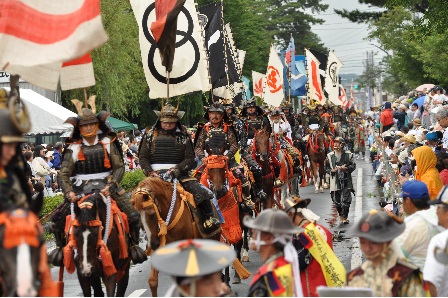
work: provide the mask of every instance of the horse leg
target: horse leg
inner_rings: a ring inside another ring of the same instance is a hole
[[[125,272],[122,278],[118,281],[117,286],[116,297],[124,297],[128,285],[129,277],[129,267],[130,267],[129,263],[126,267]]]
[[[151,267],[150,275],[148,281],[149,286],[151,291],[152,297],[157,297],[158,279],[158,271],[154,268]]]
[[[319,182],[317,172],[317,165],[314,164],[314,162],[311,162],[311,171],[312,175],[314,178],[315,193],[319,193]]]
[[[325,180],[325,171],[324,164],[320,165],[319,166],[319,171],[320,183],[320,187],[319,189],[322,194],[324,191],[324,187],[322,185]]]
[[[106,292],[108,297],[113,297],[115,296],[116,284],[116,274],[114,274],[110,276],[105,276],[102,278],[106,288]]]
[[[89,277],[85,277],[83,276],[77,271],[78,278],[84,297],[91,297],[91,290],[90,279]],[[104,297],[104,292],[103,295]],[[95,292],[96,294],[96,291]]]
[[[243,237],[242,239],[238,241],[238,242],[234,244],[234,249],[236,253],[236,256],[238,260],[241,260],[241,251],[243,244]],[[234,278],[233,279],[232,284],[239,284],[241,283],[241,279],[236,270],[235,270],[234,274]]]
[[[96,275],[91,278],[90,279],[90,283],[94,291],[94,296],[97,297],[104,297],[104,293],[102,289],[101,278],[97,275]]]
[[[230,268],[228,265],[224,270],[224,281],[226,285],[230,288]]]
[[[249,229],[246,227],[244,227],[243,232],[243,243],[241,261],[244,262],[249,262],[249,257],[248,253],[249,249],[249,237],[248,233]]]

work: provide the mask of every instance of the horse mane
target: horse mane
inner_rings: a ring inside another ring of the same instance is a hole
[[[145,188],[149,190],[150,190],[150,192],[154,194],[154,200],[156,196],[156,194],[165,194],[173,192],[171,187],[167,187],[167,184],[161,179],[156,179],[152,177],[148,177],[138,183],[137,189],[141,188]],[[133,204],[136,210],[140,210],[142,209],[142,205],[144,201],[144,196],[142,195],[138,195],[134,196],[133,194],[133,200],[134,200]]]

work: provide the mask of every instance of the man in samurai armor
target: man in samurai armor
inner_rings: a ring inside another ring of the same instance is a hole
[[[53,281],[47,260],[46,249],[40,224],[36,219],[42,208],[44,195],[44,185],[38,181],[34,186],[35,194],[30,179],[31,174],[26,173],[31,171],[21,152],[21,144],[27,140],[21,135],[30,131],[31,125],[27,110],[23,102],[16,106],[20,99],[17,87],[19,77],[14,75],[11,78],[11,90],[9,100],[5,89],[0,88],[0,213],[9,212],[9,215],[4,213],[7,222],[11,219],[10,224],[3,223],[2,239],[2,257],[6,258],[6,250],[20,250],[18,246],[14,246],[14,237],[18,239],[18,244],[28,242],[23,236],[21,240],[11,234],[22,229],[24,224],[28,228],[37,230],[38,246],[40,253],[35,254],[32,249],[32,258],[40,262],[34,277],[36,282],[22,288],[22,295],[47,296],[57,296],[59,292],[57,284]],[[0,296],[20,295],[16,285],[9,284],[7,289],[4,284],[9,282],[4,271],[2,274],[2,286],[0,290]],[[7,235],[12,239],[8,239],[13,244],[11,248],[5,248],[3,242],[7,240]],[[20,276],[22,268],[17,268],[17,272],[11,275]],[[33,234],[27,233],[25,237],[33,240]],[[34,220],[34,225],[29,226],[30,220]],[[29,259],[21,262],[35,262]],[[14,259],[9,261],[3,264],[13,263]],[[1,270],[13,270],[6,267]],[[29,232],[26,228],[21,231]],[[7,292],[13,289],[15,292]],[[17,110],[17,106],[22,107]]]
[[[214,210],[212,205],[213,193],[203,186],[194,178],[189,177],[188,172],[196,167],[196,162],[193,144],[185,126],[181,124],[180,120],[186,112],[181,111],[169,104],[163,106],[162,111],[154,111],[159,117],[153,127],[145,133],[139,151],[139,159],[141,167],[146,176],[158,176],[167,181],[172,181],[173,178],[177,179],[185,190],[193,194],[196,205],[202,214],[204,231],[208,233],[216,230],[221,224],[214,214]]]
[[[297,173],[300,171],[300,159],[299,154],[296,148],[294,148],[292,144],[291,133],[292,130],[289,123],[286,119],[281,119],[281,113],[279,108],[275,108],[271,113],[270,119],[271,121],[271,126],[273,130],[273,133],[277,135],[280,145],[282,149],[286,149],[293,159],[294,163],[294,172]]]
[[[263,110],[256,104],[255,98],[253,98],[246,102],[241,113],[241,122],[237,123],[236,127],[235,127],[238,133],[238,140],[242,157],[245,161],[249,169],[252,173],[255,181],[254,190],[255,195],[258,200],[264,201],[268,198],[262,187],[262,169],[252,157],[251,148],[253,139],[257,130],[265,129],[270,134],[272,131],[269,121],[263,114]]]
[[[342,126],[343,125],[346,124],[347,120],[346,116],[341,108],[341,107],[336,105],[336,106],[333,107],[333,123],[335,123],[340,122]]]
[[[330,176],[330,191],[332,200],[335,204],[342,223],[347,224],[349,223],[348,216],[350,205],[352,200],[351,193],[354,193],[353,184],[351,174],[356,168],[356,163],[354,162],[353,153],[349,151],[344,150],[345,140],[338,136],[334,141],[334,150],[327,155],[326,164],[326,171]]]
[[[63,153],[60,172],[58,176],[59,184],[63,191],[65,200],[51,219],[53,223],[52,228],[55,238],[57,248],[50,253],[49,260],[54,266],[62,266],[62,249],[66,242],[64,231],[66,217],[70,212],[70,203],[79,200],[81,196],[88,194],[90,185],[96,181],[106,185],[101,191],[103,195],[113,197],[121,211],[125,212],[129,221],[131,248],[131,256],[133,263],[143,263],[147,258],[145,253],[139,246],[140,218],[138,213],[130,203],[129,198],[120,186],[125,170],[122,151],[116,135],[106,120],[109,115],[107,111],[100,111],[97,115],[94,101],[89,101],[90,108],[83,108],[83,103],[77,100],[72,100],[78,110],[78,116],[67,118],[66,123],[72,124],[74,128],[72,136],[66,140],[65,149]]]
[[[28,209],[29,208],[39,212],[43,201],[43,192],[44,188],[43,184],[39,182],[35,185],[35,189],[38,191],[36,195],[32,196],[32,186],[27,178],[25,173],[27,164],[24,159],[20,149],[20,144],[26,141],[22,134],[28,132],[31,126],[27,115],[23,114],[21,116],[14,114],[12,104],[8,105],[8,99],[6,90],[2,88],[0,90],[0,184],[0,212],[4,212],[16,207]],[[15,116],[15,119],[10,118]]]
[[[281,105],[281,109],[284,114],[284,115],[290,126],[292,131],[295,129],[296,123],[296,116],[294,112],[292,110],[292,105],[289,103],[285,103]]]
[[[243,167],[237,163],[234,156],[238,149],[238,144],[236,139],[234,127],[230,124],[226,113],[222,104],[217,102],[206,109],[204,119],[208,121],[202,128],[198,128],[197,137],[195,141],[195,149],[196,157],[202,160],[205,158],[205,150],[211,150],[215,154],[219,154],[219,151],[223,148],[227,149],[225,155],[229,158],[228,162],[228,166],[236,178],[240,180],[242,184],[243,196],[243,200],[246,207],[253,210],[255,206],[251,200],[250,187],[249,182],[243,173]],[[227,193],[227,188],[223,193]]]
[[[305,126],[307,130],[307,134],[303,139],[304,142],[307,142],[309,138],[309,134],[311,129],[315,130],[320,128],[321,126],[322,128],[322,122],[321,118],[316,112],[316,107],[314,106],[310,106],[309,110],[309,114],[305,119]]]

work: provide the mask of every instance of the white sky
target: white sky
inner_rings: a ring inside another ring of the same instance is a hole
[[[315,16],[327,20],[321,25],[311,25],[312,31],[319,36],[327,48],[332,49],[343,64],[340,73],[352,73],[361,74],[365,67],[365,63],[367,56],[366,51],[374,52],[374,63],[377,64],[385,54],[370,43],[378,45],[377,43],[364,40],[367,36],[368,24],[359,24],[353,23],[335,13],[333,9],[344,9],[351,10],[358,9],[362,11],[383,11],[375,7],[370,7],[364,4],[359,4],[358,0],[322,0],[321,4],[329,4],[327,11],[320,14],[315,14]],[[300,34],[295,38],[300,38]]]

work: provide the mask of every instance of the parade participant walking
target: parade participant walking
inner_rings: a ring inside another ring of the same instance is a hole
[[[427,185],[429,192],[431,200],[435,199],[443,186],[441,179],[436,167],[437,159],[434,153],[430,147],[426,146],[422,146],[415,149],[411,152],[416,162],[417,167],[416,174],[416,179],[422,181]]]
[[[252,239],[250,243],[250,249],[257,251],[260,254],[263,264],[257,271],[252,280],[248,295],[250,297],[263,297],[294,296],[298,297],[303,296],[301,283],[299,276],[299,268],[297,252],[292,244],[292,236],[299,232],[300,228],[295,226],[285,212],[277,209],[265,209],[254,219],[249,216],[244,217],[244,225],[252,229]]]
[[[326,164],[326,171],[330,176],[330,190],[332,201],[334,202],[342,223],[347,224],[349,223],[348,216],[350,205],[352,200],[351,193],[354,192],[351,174],[356,168],[356,165],[353,158],[353,153],[344,150],[345,142],[340,136],[334,139],[334,150],[327,155]]]
[[[210,149],[214,154],[218,154],[221,149],[226,148],[226,155],[228,158],[228,166],[231,170],[236,178],[240,180],[242,184],[243,196],[244,204],[250,209],[254,210],[254,204],[251,199],[250,188],[249,182],[243,173],[243,167],[236,162],[234,155],[238,150],[238,146],[233,126],[229,122],[223,106],[218,101],[211,106],[207,108],[204,118],[209,121],[204,126],[197,134],[195,149],[196,156],[202,161],[205,157],[205,150]]]
[[[448,297],[448,284],[446,281],[448,274],[448,267],[446,254],[448,242],[448,188],[446,185],[441,191],[436,200],[431,201],[429,205],[436,205],[437,209],[438,225],[446,229],[446,230],[434,236],[428,244],[426,260],[423,271],[423,278],[428,284],[430,293],[432,297]],[[445,254],[444,263],[441,262],[440,258],[437,258],[437,250],[440,250],[440,254]]]
[[[384,110],[381,112],[380,119],[380,134],[388,130],[392,127],[394,126],[394,120],[390,102],[386,102],[384,106]]]
[[[436,235],[439,231],[437,228],[437,219],[435,211],[433,208],[429,209],[429,193],[426,184],[417,180],[403,182],[401,195],[403,199],[403,209],[407,216],[405,217],[406,228],[402,234],[397,239],[406,258],[408,258],[421,269],[423,269],[429,243],[432,237]]]
[[[163,107],[161,111],[155,111],[158,118],[152,129],[148,130],[143,137],[140,147],[139,154],[139,161],[142,169],[146,176],[161,176],[165,179],[170,181],[175,178],[178,179],[185,190],[193,194],[197,205],[202,214],[203,220],[203,227],[207,232],[216,230],[219,227],[220,223],[214,215],[214,210],[212,206],[213,193],[208,190],[204,187],[194,178],[188,177],[188,171],[194,169],[196,164],[193,145],[190,137],[185,127],[181,124],[180,119],[184,116],[184,111],[179,111],[171,105],[168,104]]]
[[[174,283],[169,289],[165,296],[168,297],[220,297],[229,293],[230,291],[226,284],[222,282],[221,273],[222,269],[230,265],[234,260],[236,255],[233,249],[229,246],[214,240],[200,239],[191,239],[187,240],[182,240],[170,243],[154,251],[151,257],[151,264],[157,270],[172,277]]]
[[[254,190],[256,198],[264,202],[268,197],[262,188],[262,169],[252,157],[251,147],[255,132],[261,129],[265,129],[269,135],[272,131],[272,129],[268,119],[264,116],[261,108],[256,103],[255,98],[253,98],[246,102],[241,113],[241,121],[237,123],[236,127],[238,134],[238,140],[240,147],[242,159],[244,159],[253,175],[255,181]]]
[[[366,138],[365,131],[364,127],[363,127],[361,118],[358,118],[355,122],[355,135],[353,149],[354,147],[355,158],[358,159],[362,158],[363,161],[365,158],[365,154],[366,150],[365,141]]]
[[[293,236],[293,244],[297,251],[300,271],[300,275],[303,292],[305,297],[318,297],[316,287],[321,286],[342,286],[345,284],[346,274],[344,267],[333,252],[332,235],[328,229],[316,222],[321,218],[306,208],[312,200],[308,199],[302,199],[296,196],[291,196],[285,200],[284,210],[288,214],[295,225],[305,230]]]
[[[346,235],[350,237],[359,237],[360,245],[362,251],[367,260],[362,265],[351,272],[347,276],[347,285],[351,287],[365,287],[372,288],[375,297],[419,297],[426,296],[421,272],[416,265],[412,264],[400,257],[399,249],[392,241],[405,230],[405,223],[394,215],[382,211],[372,210],[366,214],[352,227],[347,231]]]
[[[147,258],[145,253],[139,246],[140,216],[130,203],[128,198],[124,195],[124,191],[119,185],[125,172],[121,149],[118,144],[117,138],[106,123],[106,119],[110,114],[104,110],[96,114],[95,103],[91,104],[92,109],[82,108],[82,103],[77,103],[78,116],[68,118],[65,122],[74,125],[72,137],[66,140],[66,148],[63,153],[58,181],[66,199],[64,204],[52,217],[53,224],[52,228],[55,238],[57,248],[49,256],[50,262],[56,266],[62,266],[62,249],[66,242],[64,230],[66,217],[70,212],[70,202],[77,202],[81,195],[85,195],[84,187],[88,188],[91,183],[102,183],[106,185],[101,191],[104,196],[111,196],[116,202],[121,211],[125,212],[128,218],[130,233],[130,239],[132,243],[131,254],[133,263],[143,263]]]

